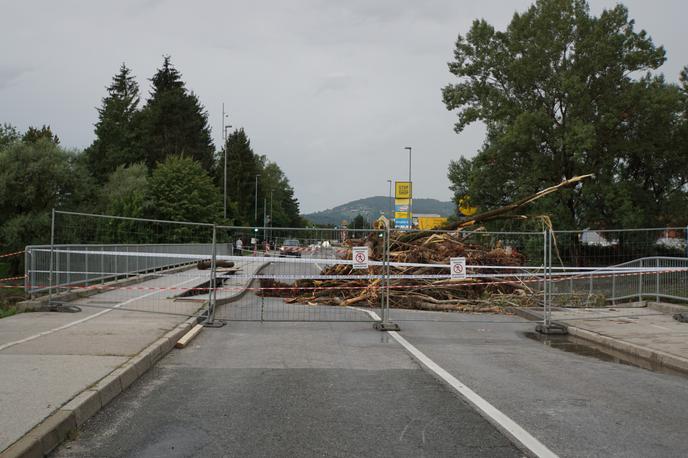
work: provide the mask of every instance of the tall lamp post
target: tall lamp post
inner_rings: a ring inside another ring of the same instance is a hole
[[[408,215],[409,217],[409,224],[412,229],[413,227],[413,213],[412,209],[413,195],[413,191],[412,180],[411,169],[412,147],[407,146],[404,149],[408,150],[409,154],[409,172],[408,177],[410,194]]]
[[[227,137],[227,129],[233,127],[230,125],[225,125],[225,118],[229,116],[225,113],[224,102],[222,105],[222,132],[223,138],[224,160],[224,196],[223,200],[224,208],[223,214],[225,220],[227,217],[227,147],[226,143]]]
[[[389,185],[388,205],[389,207],[389,217],[390,221],[394,217],[392,203],[392,181],[393,180],[389,179],[387,181]]]
[[[254,217],[254,226],[258,227],[257,226],[257,213],[258,193],[258,177],[260,177],[260,174],[256,174],[255,177],[255,196]]]

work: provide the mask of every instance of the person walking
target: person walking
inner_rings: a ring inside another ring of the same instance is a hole
[[[243,249],[243,243],[241,239],[239,238],[238,238],[235,243],[235,247],[237,252],[238,257],[243,255],[242,251]]]

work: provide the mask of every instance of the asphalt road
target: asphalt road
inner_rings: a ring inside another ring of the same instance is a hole
[[[418,366],[398,344],[366,323],[246,323],[232,323],[221,329],[207,329],[185,350],[172,352],[126,392],[88,422],[77,439],[60,447],[54,455],[59,457],[86,456],[341,456],[523,456],[521,452],[505,437],[444,385]]]
[[[534,331],[534,324],[512,316],[481,314],[464,314],[393,310],[390,316],[402,326],[401,335],[417,348],[523,427],[558,455],[569,457],[685,457],[688,449],[688,377],[654,372],[626,364],[584,355],[587,349],[573,347],[574,352],[563,351],[526,337]]]

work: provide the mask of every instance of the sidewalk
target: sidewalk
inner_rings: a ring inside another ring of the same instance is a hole
[[[80,313],[60,313],[42,312],[24,313],[0,320],[0,432],[0,456],[42,456],[61,442],[65,437],[142,375],[170,350],[179,338],[195,324],[195,318],[188,318],[202,308],[203,302],[173,300],[173,292],[162,288],[194,287],[206,280],[197,275],[208,275],[207,271],[193,271],[151,279],[133,286],[107,291],[69,303],[83,306]],[[247,263],[242,273],[251,275],[256,264]]]
[[[578,337],[649,362],[655,366],[659,366],[688,374],[688,324],[678,322],[671,317],[679,311],[688,311],[687,306],[654,304],[650,303],[648,307],[630,307],[616,306],[601,308],[559,308],[552,311],[552,320],[565,325],[570,335]],[[542,319],[542,310],[534,312],[526,312],[533,318]]]

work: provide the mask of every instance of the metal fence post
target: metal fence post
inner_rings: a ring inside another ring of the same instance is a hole
[[[49,270],[49,282],[48,305],[50,306],[52,302],[53,279],[54,245],[55,221],[55,208],[52,209],[51,224],[50,251]]]
[[[656,258],[656,266],[655,264],[656,269],[655,278],[656,276],[655,287],[656,302],[659,302],[660,281],[660,272],[659,268],[660,260],[659,258]]]
[[[644,264],[643,259],[640,259],[640,270],[639,274],[638,295],[638,302],[642,302],[643,292],[643,277],[644,273],[643,270]]]
[[[205,322],[203,324],[208,327],[219,327],[225,324],[222,322],[215,323],[214,316],[215,318],[216,296],[216,283],[217,278],[216,274],[217,248],[217,228],[215,224],[212,225],[212,237],[211,264],[209,284],[209,293],[207,315]]]

